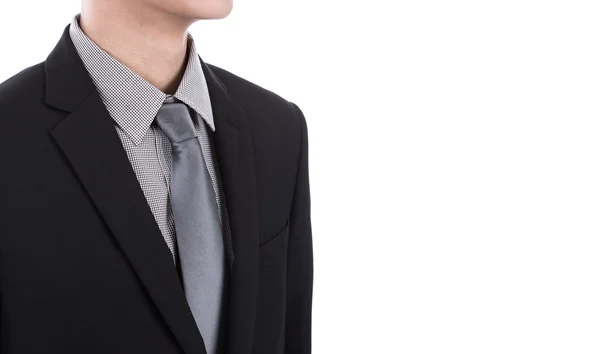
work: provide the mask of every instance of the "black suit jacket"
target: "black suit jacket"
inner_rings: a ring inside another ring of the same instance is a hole
[[[0,85],[0,268],[1,346],[3,354],[64,353],[120,353],[205,354],[203,342],[186,301],[170,252],[164,241],[108,114],[70,39],[67,27],[56,47],[44,62],[26,69]],[[202,62],[214,111],[216,130],[213,137],[230,219],[235,258],[228,282],[225,349],[228,354],[308,354],[311,343],[312,253],[306,121],[297,105],[230,73]]]

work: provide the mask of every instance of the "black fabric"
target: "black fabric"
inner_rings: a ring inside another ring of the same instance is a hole
[[[189,309],[169,250],[158,228],[108,114],[71,42],[67,27],[61,39],[46,61],[26,69],[0,85],[0,155],[2,170],[0,174],[0,345],[2,353],[162,353],[204,354],[203,342]],[[215,119],[214,144],[230,217],[235,260],[229,276],[224,343],[225,352],[232,354],[310,354],[312,286],[312,251],[308,170],[308,148],[306,120],[296,105],[226,71],[202,62],[209,88]]]

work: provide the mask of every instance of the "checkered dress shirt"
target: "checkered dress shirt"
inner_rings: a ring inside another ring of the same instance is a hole
[[[215,130],[211,105],[208,89],[192,36],[188,32],[188,62],[182,79],[174,95],[167,95],[111,56],[95,44],[79,27],[79,14],[73,18],[69,31],[71,39],[114,123],[115,128],[152,212],[167,245],[171,251],[175,262],[177,258],[176,236],[173,216],[170,203],[170,182],[172,158],[170,141],[154,121],[155,116],[164,102],[181,101],[190,107],[196,114],[192,116],[215,192],[229,264],[233,261],[233,254],[228,217],[213,145],[208,129]]]

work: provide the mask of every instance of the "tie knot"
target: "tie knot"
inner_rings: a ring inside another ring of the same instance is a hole
[[[184,103],[177,102],[173,103],[164,103],[159,110],[155,119],[157,124],[169,139],[172,144],[191,139],[197,136],[196,131],[188,107]]]

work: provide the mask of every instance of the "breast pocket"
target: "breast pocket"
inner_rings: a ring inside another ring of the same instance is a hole
[[[286,284],[287,262],[287,253],[289,234],[289,219],[284,228],[271,238],[259,246],[259,252],[260,262],[259,291],[255,333],[254,348],[253,353],[268,354],[282,354],[284,349],[284,335],[286,307]]]
[[[272,267],[279,266],[284,266],[287,259],[287,248],[289,236],[289,220],[287,220],[283,229],[274,236],[259,246],[259,255],[260,263],[259,268],[261,273]]]

